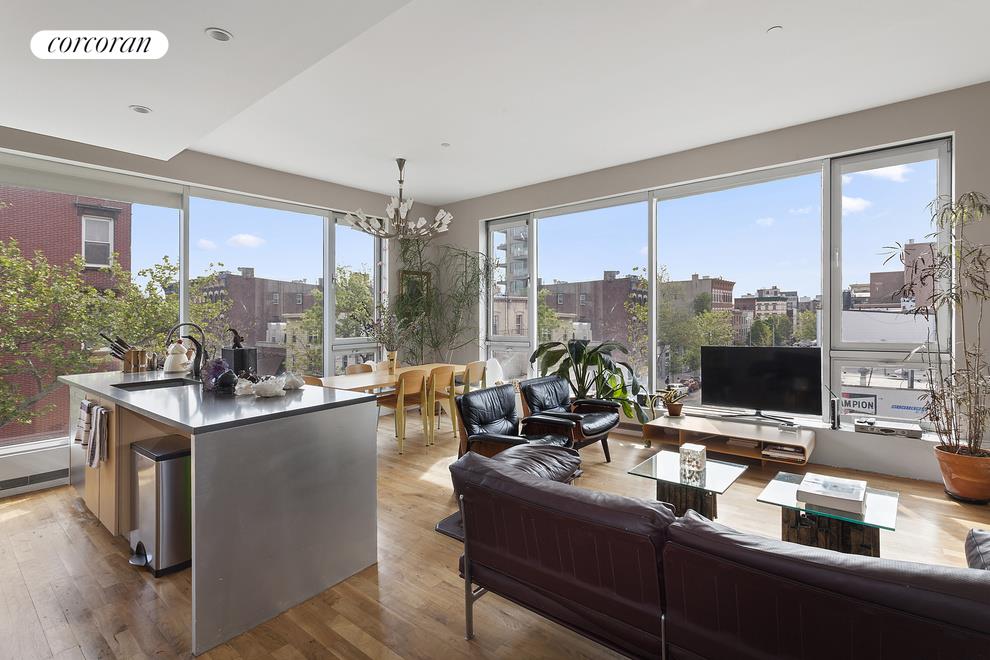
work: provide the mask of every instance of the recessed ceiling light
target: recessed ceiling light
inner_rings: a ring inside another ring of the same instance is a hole
[[[146,106],[142,105],[128,105],[129,109],[136,113],[143,114],[148,114],[152,112],[152,109]]]
[[[766,33],[770,34],[777,33],[781,32],[783,30],[783,26],[781,25],[774,25],[767,28]]]
[[[224,29],[216,27],[210,27],[205,29],[205,34],[215,40],[222,42],[227,42],[233,39],[233,34],[230,32]]]
[[[439,145],[444,148],[448,148],[452,145],[448,142],[443,142]]]

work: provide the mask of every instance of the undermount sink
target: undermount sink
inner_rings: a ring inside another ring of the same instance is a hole
[[[199,384],[199,381],[188,378],[172,378],[160,380],[144,382],[120,383],[111,386],[127,391],[138,391],[155,389],[159,389]]]

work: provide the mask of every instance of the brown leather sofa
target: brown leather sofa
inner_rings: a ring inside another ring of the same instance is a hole
[[[990,573],[966,568],[955,568],[839,553],[742,533],[690,512],[670,526],[663,558],[666,603],[665,618],[668,649],[670,658],[797,658],[894,660],[921,659],[929,660],[990,659]]]
[[[464,526],[465,554],[460,563],[465,580],[467,638],[472,637],[472,604],[484,592],[471,589],[474,584],[536,612],[621,653],[637,657],[657,657],[661,648],[663,599],[661,556],[668,526],[675,520],[672,510],[665,504],[586,490],[533,476],[470,451],[450,467],[455,492],[460,493]]]
[[[841,554],[740,533],[691,512],[678,520],[664,503],[619,496],[551,482],[470,452],[449,467],[463,513],[465,545],[459,568],[465,580],[466,636],[473,636],[473,602],[488,590],[630,657],[700,660],[791,658],[803,660],[853,658],[876,659],[990,660],[990,573]]]

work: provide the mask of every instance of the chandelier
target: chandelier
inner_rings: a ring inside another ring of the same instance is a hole
[[[354,227],[366,233],[385,239],[422,239],[431,237],[448,230],[450,222],[453,218],[452,214],[443,209],[439,210],[433,221],[429,222],[422,216],[417,220],[407,216],[414,203],[413,199],[404,200],[403,193],[405,158],[397,158],[396,162],[399,170],[399,187],[398,196],[391,196],[385,208],[385,218],[368,217],[360,208],[349,216]]]

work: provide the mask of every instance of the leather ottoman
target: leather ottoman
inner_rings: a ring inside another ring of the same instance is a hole
[[[569,484],[582,475],[580,456],[576,450],[559,446],[530,443],[511,447],[500,452],[487,460],[498,462],[531,476]],[[463,541],[463,529],[459,510],[437,523],[435,531],[459,541]],[[455,499],[459,496],[455,489]]]

